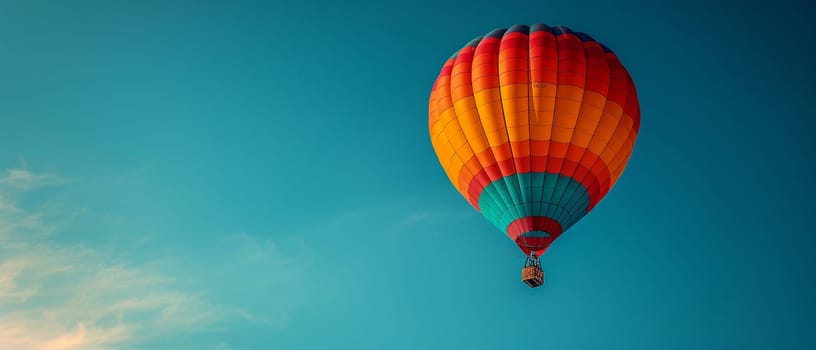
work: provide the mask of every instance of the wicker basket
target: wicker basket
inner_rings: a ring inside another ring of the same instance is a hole
[[[522,269],[522,281],[529,286],[533,288],[543,285],[543,271],[537,266],[527,266]]]

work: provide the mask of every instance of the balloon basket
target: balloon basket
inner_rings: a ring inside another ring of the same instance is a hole
[[[535,288],[543,285],[544,280],[544,276],[543,271],[541,268],[539,258],[532,254],[527,257],[526,261],[521,273],[522,281],[530,287]]]

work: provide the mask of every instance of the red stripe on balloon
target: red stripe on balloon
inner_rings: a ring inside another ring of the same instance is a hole
[[[459,180],[460,188],[467,188],[469,202],[478,208],[479,197],[487,185],[506,176],[529,172],[550,173],[568,176],[582,184],[588,192],[590,199],[590,208],[595,206],[608,191],[611,184],[610,177],[610,171],[604,162],[586,149],[580,164],[572,159],[577,159],[577,154],[567,154],[566,149],[566,144],[552,142],[550,149],[558,148],[556,153],[560,153],[562,147],[564,154],[561,159],[555,159],[544,156],[533,156],[513,158],[502,161],[484,165],[480,164],[476,155],[469,160],[472,169],[482,169],[470,178],[470,174],[461,173]],[[524,167],[520,169],[528,171],[500,171],[503,169],[512,168],[513,161],[517,164],[532,164],[531,168]],[[531,141],[533,147],[547,147],[545,141]]]
[[[561,225],[555,220],[551,218],[542,216],[529,216],[515,220],[509,225],[506,230],[509,237],[514,240],[521,250],[527,255],[534,251],[538,257],[563,233]],[[523,234],[532,231],[541,231],[549,233],[551,237],[524,237]]]
[[[559,236],[563,231],[562,227],[557,220],[544,216],[528,216],[516,220],[512,222],[507,226],[506,231],[509,237],[514,240],[519,239],[522,234],[533,231],[540,231],[547,232],[550,236],[551,239]],[[520,238],[523,239],[531,239],[535,237]]]

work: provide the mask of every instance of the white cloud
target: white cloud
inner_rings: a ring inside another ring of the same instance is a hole
[[[0,185],[7,191],[24,191],[39,187],[57,185],[62,184],[67,182],[67,180],[52,174],[41,174],[33,173],[25,169],[8,169],[5,176],[0,177]]]
[[[51,233],[54,228],[43,221],[43,216],[47,213],[25,211],[19,207],[18,201],[25,192],[41,187],[59,185],[67,181],[54,175],[44,174],[35,174],[23,169],[12,169],[6,171],[5,175],[0,178],[0,245],[10,245],[14,239],[18,240],[26,238],[37,237]]]
[[[80,245],[64,245],[48,239],[49,233],[59,228],[45,222],[43,213],[18,205],[18,198],[27,191],[47,186],[63,184],[64,180],[52,175],[35,174],[23,169],[12,169],[0,178],[0,349],[31,350],[99,350],[112,349],[158,339],[172,334],[218,330],[219,322],[229,318],[263,323],[268,321],[243,310],[211,304],[203,295],[182,290],[173,278],[149,268],[123,262],[102,251]],[[274,243],[268,242],[251,252],[251,256],[265,263],[273,263],[284,256],[268,254],[274,251]]]
[[[18,244],[13,247],[0,247],[0,256],[11,258],[0,264],[0,349],[105,349],[122,342],[147,340],[178,330],[202,330],[215,325],[218,308],[209,304],[200,296],[180,291],[174,287],[172,280],[155,273],[121,265],[109,265],[109,259],[103,254],[96,251],[74,247],[66,249],[51,244]]]

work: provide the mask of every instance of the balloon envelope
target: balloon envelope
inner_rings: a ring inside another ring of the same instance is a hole
[[[541,255],[554,240],[588,213],[608,192],[622,173],[630,157],[640,125],[640,110],[633,81],[615,54],[608,48],[584,33],[574,32],[568,28],[538,24],[531,27],[520,25],[494,31],[473,40],[446,61],[432,89],[429,104],[429,131],[434,150],[451,183],[483,216],[512,239],[527,254]]]

